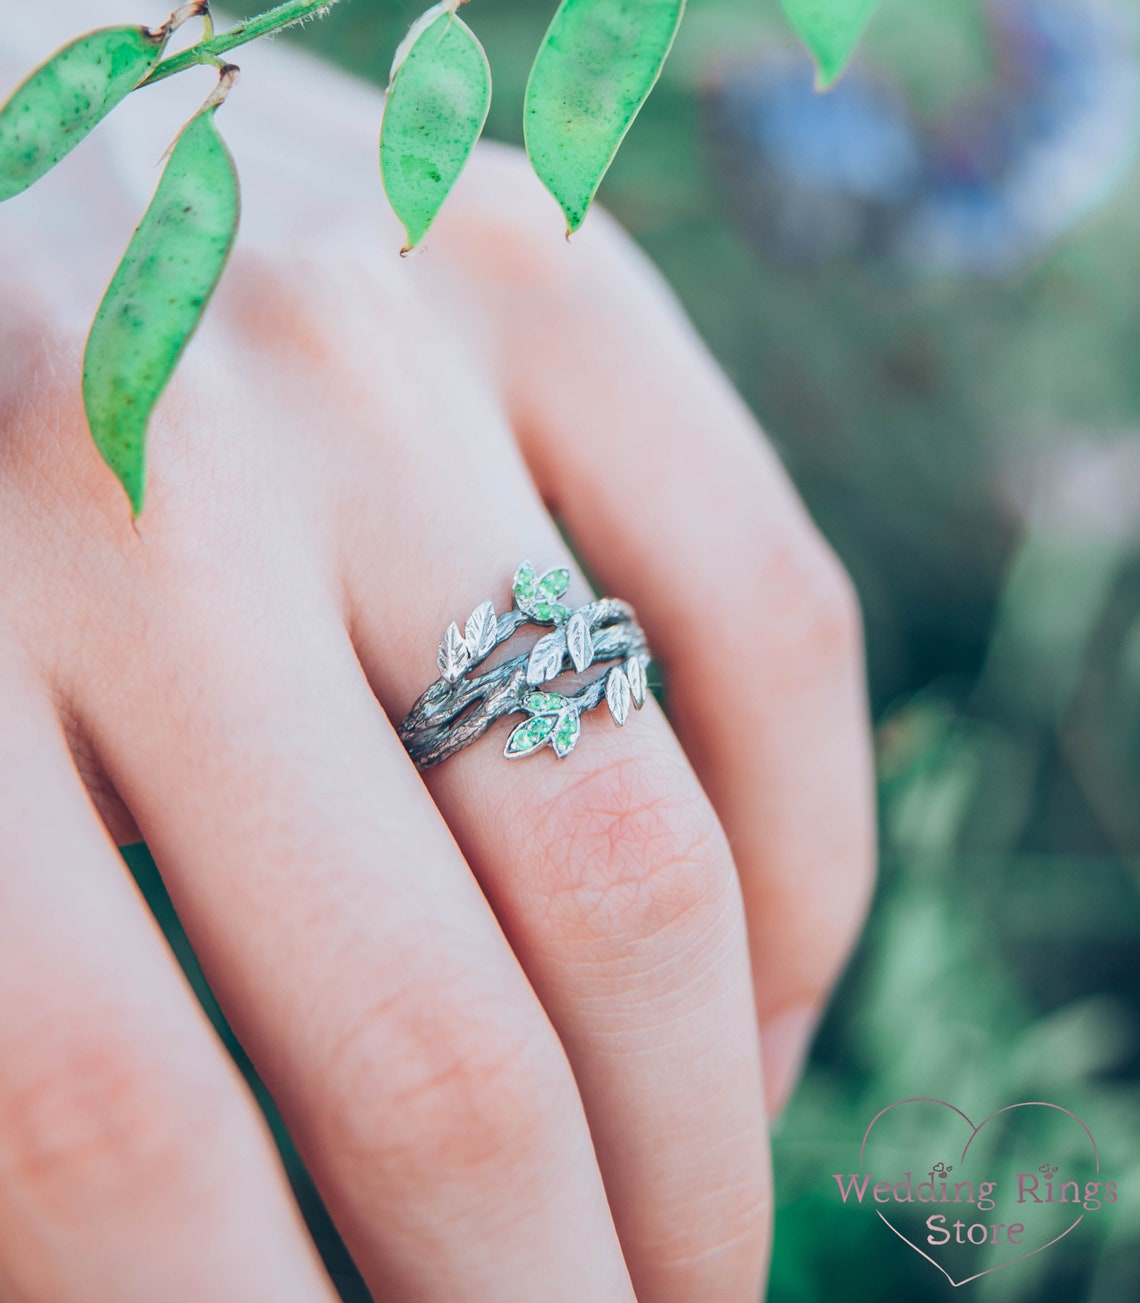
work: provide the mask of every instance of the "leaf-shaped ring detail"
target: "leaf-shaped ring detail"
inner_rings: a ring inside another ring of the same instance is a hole
[[[631,707],[640,708],[646,697],[646,672],[651,659],[644,633],[631,607],[616,598],[601,598],[571,610],[562,601],[572,582],[569,567],[554,567],[541,573],[525,561],[515,571],[511,586],[512,607],[498,614],[490,600],[476,606],[462,628],[452,621],[441,640],[436,658],[440,677],[420,696],[399,728],[400,736],[419,769],[436,765],[481,737],[501,716],[523,714],[507,736],[503,754],[511,760],[549,749],[561,760],[573,752],[582,734],[582,716],[605,702],[616,724],[625,724]],[[494,660],[493,653],[522,629],[540,634],[526,648],[510,658]],[[561,675],[586,675],[595,665],[602,671],[583,685],[580,679],[563,690],[551,686]]]

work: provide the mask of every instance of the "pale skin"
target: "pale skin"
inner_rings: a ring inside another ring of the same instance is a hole
[[[244,180],[240,250],[153,424],[148,504],[136,537],[123,494],[90,445],[78,397],[84,329],[155,177],[145,166],[210,85],[206,71],[141,93],[42,187],[0,208],[0,1297],[7,1303],[308,1302],[334,1298],[290,1196],[266,1128],[118,859],[116,844],[147,840],[214,990],[274,1096],[371,1290],[383,1300],[749,1302],[760,1296],[771,1240],[768,1122],[787,1102],[814,1024],[859,930],[871,886],[874,836],[860,625],[851,589],[749,414],[633,245],[598,211],[567,248],[556,208],[514,152],[489,146],[477,156],[419,256],[404,262],[375,177],[379,95],[274,46],[241,52],[246,78],[218,118]],[[652,701],[621,730],[598,711],[569,758],[502,759],[506,725],[421,780],[393,729],[431,677],[440,632],[488,596],[502,609],[519,559],[545,568],[566,558],[555,515],[604,589],[635,604],[669,689],[670,721]],[[78,0],[25,13],[0,53],[0,88],[83,27],[156,15]]]

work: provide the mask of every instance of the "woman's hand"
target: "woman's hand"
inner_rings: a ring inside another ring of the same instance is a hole
[[[366,1280],[382,1299],[752,1302],[760,1289],[771,1226],[766,1112],[785,1103],[812,1027],[862,920],[873,869],[872,800],[858,615],[847,580],[811,525],[761,435],[640,255],[599,212],[567,249],[556,209],[513,151],[483,149],[418,257],[404,261],[375,176],[379,96],[283,50],[243,51],[246,81],[218,117],[243,175],[245,214],[235,260],[153,424],[148,506],[136,537],[122,492],[91,446],[78,397],[83,331],[153,181],[133,161],[153,156],[208,87],[206,74],[142,91],[56,174],[0,211],[0,1298],[65,1303],[331,1299],[261,1120],[132,886],[114,844],[146,838],[213,987],[276,1100]],[[666,680],[675,733],[653,703],[622,731],[592,714],[571,757],[504,762],[497,732],[420,780],[392,728],[431,679],[439,632],[488,596],[503,610],[514,565],[525,556],[544,568],[566,557],[556,518],[605,591],[634,603]],[[5,86],[67,36],[114,15],[88,1],[32,18],[0,60]]]

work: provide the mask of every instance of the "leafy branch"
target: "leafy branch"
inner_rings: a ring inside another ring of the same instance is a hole
[[[441,762],[481,737],[500,717],[524,711],[530,716],[508,738],[508,757],[529,754],[560,737],[561,754],[568,754],[578,737],[568,719],[607,703],[616,723],[624,723],[631,705],[639,708],[646,699],[646,670],[650,660],[644,636],[629,605],[611,598],[597,599],[562,618],[545,638],[556,651],[538,667],[534,662],[534,648],[475,671],[494,648],[506,643],[523,625],[550,625],[521,607],[517,589],[527,590],[527,574],[534,576],[533,568],[524,563],[517,573],[512,608],[496,615],[491,602],[482,603],[469,618],[463,633],[454,621],[442,637],[437,657],[441,676],[420,695],[400,727],[400,736],[419,768],[426,768]],[[556,691],[548,683],[566,670],[585,671],[592,664],[610,662],[608,670],[572,695]],[[589,635],[589,655],[583,662],[576,659],[567,636],[580,619]],[[534,593],[522,603],[533,606]],[[523,746],[524,737],[535,746]]]
[[[468,617],[463,634],[454,620],[445,630],[436,655],[442,682],[451,694],[499,643],[508,640],[523,623],[556,626],[537,641],[523,661],[525,668],[514,688],[509,710],[525,710],[529,717],[512,730],[503,753],[510,759],[530,755],[549,744],[561,759],[570,753],[580,738],[580,715],[605,701],[616,724],[625,725],[631,705],[640,710],[646,698],[645,666],[640,648],[620,647],[621,664],[612,665],[607,673],[570,696],[541,687],[564,671],[567,657],[576,672],[585,672],[594,662],[597,652],[591,625],[612,619],[616,612],[610,602],[595,603],[572,612],[560,602],[570,585],[570,571],[564,567],[552,568],[539,577],[528,561],[517,568],[512,585],[513,611],[496,617],[492,601],[485,601]]]
[[[340,0],[285,0],[287,1],[259,15],[242,21],[218,34],[213,33],[212,26],[203,40],[183,51],[164,60],[139,84],[139,88],[152,84],[193,67],[205,64],[217,64],[223,54],[261,37],[271,35],[314,18],[324,17]]]
[[[0,203],[26,190],[54,167],[133,91],[205,64],[219,69],[219,86],[179,134],[151,203],[132,237],[96,314],[84,353],[83,394],[87,420],[96,445],[128,496],[134,518],[145,500],[147,435],[151,416],[216,287],[236,237],[240,201],[236,168],[217,130],[214,117],[238,73],[222,56],[242,45],[327,13],[338,0],[289,0],[216,33],[206,0],[188,0],[157,27],[109,26],[78,37],[33,70],[0,109]],[[568,235],[580,227],[617,150],[659,77],[683,16],[685,0],[561,0],[535,57],[524,97],[524,133],[528,155],[539,179],[561,206]],[[406,233],[405,254],[422,241],[462,171],[484,127],[491,101],[491,73],[483,47],[457,11],[466,0],[439,0],[415,21],[395,52],[380,128],[379,161],[384,190]],[[821,87],[834,81],[878,0],[782,0],[785,12],[815,56]],[[575,662],[589,659],[588,630],[560,627],[567,617],[552,572],[535,583],[530,617],[556,626],[545,651],[569,650]],[[203,21],[202,39],[180,53],[162,58],[173,32],[195,17]],[[452,656],[461,657],[460,642],[453,639]]]
[[[619,727],[625,725],[631,706],[640,711],[646,701],[646,676],[642,654],[634,652],[618,664],[612,665],[606,673],[570,696],[553,691],[530,691],[522,698],[521,706],[530,716],[514,728],[508,738],[504,752],[506,758],[522,758],[550,745],[560,759],[567,756],[579,740],[581,714],[598,707],[604,699],[614,721]]]

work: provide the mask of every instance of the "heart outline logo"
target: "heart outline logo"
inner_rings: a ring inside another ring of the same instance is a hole
[[[1062,1106],[1045,1101],[1024,1101],[999,1108],[975,1125],[965,1112],[947,1101],[932,1097],[910,1097],[886,1106],[873,1117],[865,1132],[859,1153],[859,1162],[862,1169],[867,1144],[873,1128],[886,1113],[905,1104],[930,1103],[944,1106],[960,1116],[971,1129],[971,1133],[963,1148],[959,1163],[963,1162],[977,1135],[992,1120],[1015,1109],[1031,1107],[1049,1108],[1065,1114],[1078,1124],[1085,1133],[1093,1150],[1096,1172],[1100,1171],[1099,1148],[1089,1128],[1078,1116]],[[906,1236],[877,1208],[876,1213],[888,1228],[914,1251],[929,1262],[956,1288],[1033,1256],[1056,1244],[1078,1226],[1085,1216],[1082,1212],[1064,1231],[1045,1244],[961,1280],[955,1280],[943,1266]]]

